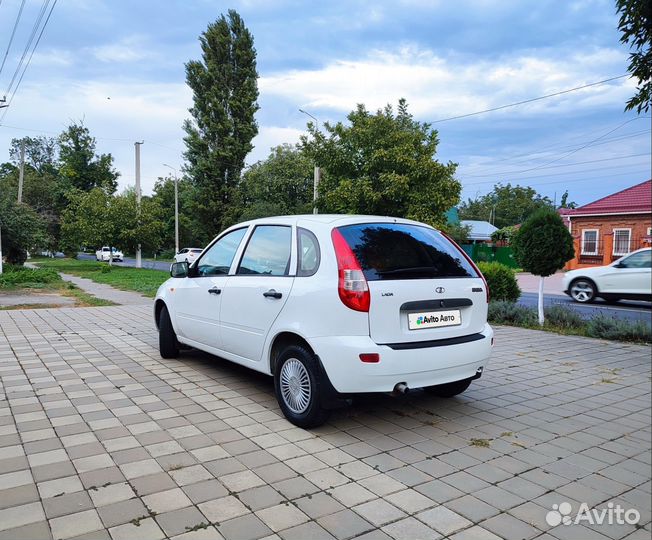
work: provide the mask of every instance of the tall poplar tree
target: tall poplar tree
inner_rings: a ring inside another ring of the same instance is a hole
[[[193,118],[184,122],[186,150],[186,172],[198,188],[193,206],[203,230],[202,239],[208,239],[230,224],[235,217],[232,213],[232,204],[246,157],[253,147],[252,140],[259,131],[254,116],[259,108],[257,102],[258,95],[256,61],[253,37],[236,10],[230,10],[210,25],[200,37],[202,60],[190,60],[186,65],[186,80],[193,92],[193,107],[189,110]]]

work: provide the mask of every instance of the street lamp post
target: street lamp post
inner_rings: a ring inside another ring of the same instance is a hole
[[[179,222],[178,199],[178,182],[177,169],[167,164],[162,164],[166,167],[170,168],[174,173],[174,184],[175,206],[175,254],[179,253],[180,248],[179,243]]]
[[[313,210],[313,214],[318,214],[318,210],[316,202],[318,195],[318,188],[321,176],[320,167],[315,162],[314,171],[313,196],[313,201],[314,205]],[[319,133],[319,120],[314,116],[308,112],[300,108],[299,107],[298,111],[302,113],[313,119],[316,123],[317,130]]]

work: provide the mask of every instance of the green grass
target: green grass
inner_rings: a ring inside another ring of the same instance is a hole
[[[30,261],[42,267],[90,279],[95,282],[107,284],[121,290],[135,291],[153,298],[158,288],[169,276],[169,272],[149,269],[139,269],[126,267],[110,266],[106,263],[99,263],[94,261],[67,259],[34,258]]]

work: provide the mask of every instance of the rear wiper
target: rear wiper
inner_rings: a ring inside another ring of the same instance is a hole
[[[376,273],[380,275],[410,274],[427,273],[435,275],[437,274],[437,269],[431,266],[422,266],[420,267],[409,267],[397,269],[389,270],[376,270]]]

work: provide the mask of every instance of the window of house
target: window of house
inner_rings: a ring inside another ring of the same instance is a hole
[[[613,254],[616,255],[625,255],[630,252],[630,245],[631,229],[614,229]]]
[[[587,229],[582,231],[582,236],[581,255],[598,255],[598,229]]]

